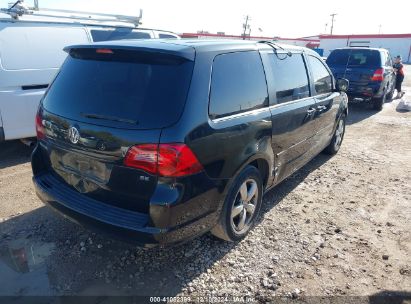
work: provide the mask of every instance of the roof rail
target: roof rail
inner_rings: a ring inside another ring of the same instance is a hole
[[[131,16],[110,14],[90,12],[77,11],[71,10],[51,9],[43,8],[39,9],[27,7],[24,3],[24,0],[19,0],[13,5],[9,9],[1,8],[0,12],[10,15],[13,19],[17,20],[24,15],[28,15],[40,17],[45,17],[78,21],[79,22],[87,22],[91,21],[98,22],[119,22],[132,24],[137,28],[141,23],[142,15],[142,11],[140,8],[139,16]]]

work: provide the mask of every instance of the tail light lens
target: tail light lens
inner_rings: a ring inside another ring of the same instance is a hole
[[[152,174],[156,174],[157,172],[158,149],[158,145],[154,144],[147,144],[143,145],[139,145],[135,146],[129,149],[125,158],[124,163],[126,166],[140,169]]]
[[[152,174],[157,174],[166,177],[178,177],[190,175],[197,173],[204,169],[189,147],[183,144],[158,144],[160,145],[151,144],[135,145],[129,150],[125,158],[124,163],[127,166],[140,169]]]
[[[40,114],[38,112],[35,119],[36,130],[37,138],[40,140],[45,138],[45,129],[43,124],[43,120]]]
[[[371,78],[372,81],[383,81],[384,77],[384,69],[382,68],[376,70]]]
[[[202,171],[202,166],[199,162],[196,157],[193,153],[190,148],[183,144],[159,144],[158,163],[158,171],[161,176],[180,176],[191,175]]]

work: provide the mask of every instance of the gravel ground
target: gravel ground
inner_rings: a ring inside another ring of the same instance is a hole
[[[246,296],[263,303],[277,296],[310,300],[311,296],[343,296],[344,302],[350,296],[363,296],[364,303],[373,302],[368,297],[389,292],[399,294],[411,301],[411,112],[405,113],[396,110],[398,100],[385,104],[379,114],[363,104],[351,104],[345,140],[339,154],[331,158],[322,154],[265,196],[261,222],[241,243],[224,243],[208,234],[175,248],[145,250],[92,233],[68,221],[42,205],[32,188],[29,158],[31,149],[18,142],[0,143],[0,295],[103,295],[226,296]],[[407,77],[406,98],[411,99],[411,77]],[[411,76],[411,66],[407,66],[407,74]]]

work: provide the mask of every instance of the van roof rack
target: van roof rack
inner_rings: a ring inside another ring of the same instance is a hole
[[[19,20],[19,18],[28,15],[37,17],[41,17],[68,20],[81,23],[93,22],[95,23],[116,22],[132,24],[137,28],[141,23],[142,15],[142,11],[140,8],[139,16],[131,16],[111,14],[88,12],[70,10],[39,8],[38,7],[30,8],[24,4],[24,0],[19,0],[7,9],[3,8],[0,9],[0,12],[10,15],[14,20]]]

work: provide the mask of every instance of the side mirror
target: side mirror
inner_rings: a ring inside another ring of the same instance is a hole
[[[336,84],[336,90],[340,92],[347,92],[349,87],[349,80],[342,78],[338,78]]]

